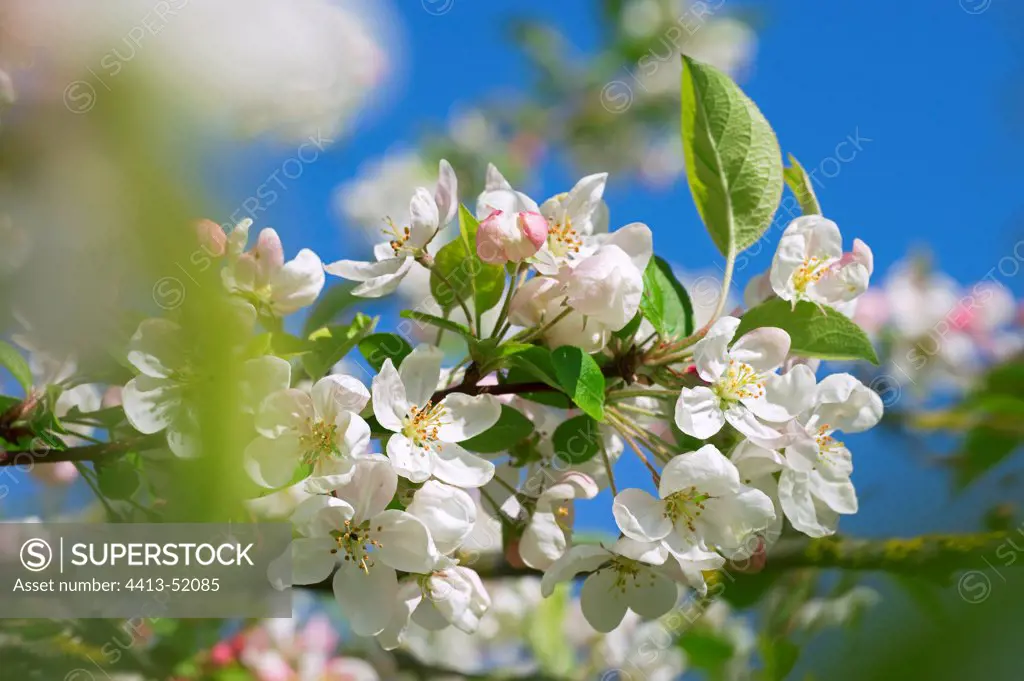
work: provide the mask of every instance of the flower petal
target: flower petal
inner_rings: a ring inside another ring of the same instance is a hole
[[[130,381],[122,390],[122,405],[127,419],[133,428],[144,434],[151,434],[159,432],[173,423],[182,407],[181,402],[181,389],[177,384],[167,379],[157,378],[141,375]]]
[[[414,259],[407,257],[382,260],[372,263],[344,260],[325,266],[327,272],[346,279],[363,282],[352,291],[353,295],[370,298],[382,297],[395,291],[403,279],[415,263]]]
[[[426,525],[413,514],[395,509],[389,509],[371,518],[371,526],[375,528],[374,536],[381,544],[375,554],[385,564],[397,570],[413,573],[428,573],[439,557]]]
[[[779,480],[778,490],[780,503],[787,518],[795,529],[812,537],[821,537],[833,534],[835,530],[834,526],[830,526],[820,521],[818,515],[818,509],[811,493],[809,474],[784,469]]]
[[[584,582],[580,595],[581,608],[584,616],[589,624],[599,632],[604,633],[610,632],[619,626],[627,610],[625,595],[619,588],[617,582],[618,574],[614,569],[606,568],[589,576]],[[673,600],[669,607],[675,604]]]
[[[423,248],[431,240],[438,230],[439,226],[439,215],[438,206],[430,192],[422,186],[415,190],[414,195],[410,202],[410,234],[408,245],[415,248]]]
[[[444,355],[441,349],[426,343],[421,343],[402,361],[398,371],[405,389],[406,396],[410,404],[422,408],[437,389],[441,371],[441,365]]]
[[[545,572],[542,578],[541,587],[542,595],[546,598],[552,594],[557,584],[574,579],[576,575],[585,572],[590,572],[597,569],[602,565],[612,559],[612,554],[606,549],[598,545],[581,544],[573,546],[549,568]]]
[[[377,635],[378,642],[384,650],[392,650],[400,646],[405,638],[405,633],[412,615],[423,599],[421,588],[415,579],[402,580],[399,586],[396,598],[389,621],[385,629]]]
[[[444,554],[449,554],[458,548],[473,529],[477,514],[476,505],[471,497],[463,490],[434,480],[428,480],[414,495],[406,510],[421,520],[427,527],[438,551]]]
[[[167,378],[184,363],[184,350],[181,327],[176,323],[160,318],[153,318],[142,321],[128,343],[127,359],[135,368],[145,375],[157,378]]]
[[[675,424],[686,434],[699,439],[707,439],[720,431],[725,422],[725,416],[721,408],[719,399],[710,388],[703,386],[692,388],[683,388],[675,407]]]
[[[627,582],[627,593],[629,608],[645,619],[657,618],[665,614],[675,607],[678,597],[678,589],[674,581],[667,576],[656,570],[645,569],[633,580]]]
[[[394,496],[397,489],[398,477],[390,461],[381,455],[371,455],[355,459],[354,471],[347,481],[335,488],[336,495],[350,504],[354,510],[354,522],[360,523],[373,517],[384,511]]]
[[[729,352],[730,358],[749,365],[760,373],[771,371],[782,365],[789,351],[791,344],[791,340],[788,333],[781,329],[773,327],[761,327],[748,332],[733,344]]]
[[[400,432],[403,427],[403,420],[409,412],[410,406],[402,379],[398,371],[394,367],[389,357],[384,362],[380,371],[372,380],[372,393],[373,411],[379,423],[384,427],[395,432]]]
[[[312,400],[306,392],[296,389],[289,389],[272,393],[261,404],[255,420],[255,428],[261,435],[271,438],[279,437],[288,432],[295,433],[306,423],[316,418]]]
[[[389,605],[395,602],[398,591],[398,583],[396,571],[384,565],[376,565],[365,572],[350,562],[343,562],[335,574],[333,581],[333,592],[354,633],[361,636],[371,636],[380,633],[388,624],[392,612]]]
[[[718,450],[714,445],[708,444],[693,452],[681,454],[672,458],[662,471],[659,489],[659,494],[663,499],[676,492],[693,487],[701,493],[713,496],[729,495],[737,493],[741,487],[738,470],[735,465]]]
[[[434,452],[433,461],[433,475],[439,479],[450,484],[466,488],[482,487],[493,478],[495,469],[494,464],[466,450],[456,443],[441,443],[439,449]]]
[[[556,515],[552,512],[538,509],[532,515],[529,522],[520,539],[518,547],[520,557],[527,566],[540,570],[545,570],[565,554],[568,543],[566,532],[558,522]]]
[[[416,483],[424,482],[430,478],[434,470],[435,457],[425,448],[417,447],[405,436],[401,434],[395,434],[387,441],[387,456],[398,475]]]
[[[714,382],[723,374],[728,364],[728,348],[740,324],[740,319],[729,316],[722,316],[712,325],[705,336],[694,347],[694,361],[699,377],[708,382]]]
[[[319,583],[329,577],[337,561],[335,555],[330,552],[337,546],[331,537],[294,539],[282,554],[268,565],[268,577],[275,589],[283,589],[293,585],[303,585]]]
[[[275,439],[259,436],[247,446],[244,454],[246,470],[257,484],[269,488],[278,488],[287,484],[292,480],[301,458],[300,444],[297,434],[287,433]]]
[[[274,274],[271,281],[272,310],[280,316],[286,316],[312,304],[324,288],[325,276],[323,265],[319,257],[309,249],[301,249],[297,255]]]
[[[459,442],[471,438],[491,428],[501,416],[501,405],[493,395],[470,396],[462,393],[451,393],[442,402],[445,410],[444,419],[438,431],[438,439],[450,443]]]
[[[638,541],[658,541],[667,536],[672,530],[672,521],[667,517],[664,503],[643,490],[635,488],[622,490],[613,500],[613,514],[620,531],[627,536]]]
[[[370,393],[362,382],[353,377],[345,375],[329,375],[316,382],[310,393],[317,416],[328,423],[336,422],[338,415],[345,412],[359,413],[363,410],[370,399]]]

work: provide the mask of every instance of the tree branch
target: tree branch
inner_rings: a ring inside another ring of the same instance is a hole
[[[163,439],[158,435],[148,435],[121,441],[69,448],[62,450],[48,448],[21,450],[0,451],[0,467],[19,466],[29,464],[44,464],[42,463],[101,461],[119,457],[129,452],[151,448],[159,444]]]

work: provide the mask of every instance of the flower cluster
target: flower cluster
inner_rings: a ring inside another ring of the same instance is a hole
[[[715,317],[706,327],[687,335],[682,285],[657,283],[672,272],[653,257],[651,229],[636,222],[609,233],[604,174],[586,176],[568,191],[538,204],[490,167],[474,213],[460,208],[455,171],[442,160],[436,187],[413,192],[407,226],[388,220],[373,262],[344,260],[324,265],[308,248],[287,262],[277,232],[265,228],[247,251],[249,221],[227,234],[208,221],[197,225],[200,237],[221,260],[221,277],[243,335],[258,324],[279,329],[279,319],[315,302],[325,284],[324,272],[357,282],[354,295],[373,298],[390,294],[415,267],[429,271],[430,291],[421,309],[462,310],[465,324],[419,312],[412,318],[464,338],[469,355],[445,369],[445,352],[433,343],[410,344],[398,337],[365,358],[377,371],[368,385],[345,370],[302,378],[293,362],[268,350],[241,363],[240,411],[250,416],[254,433],[243,457],[253,483],[270,491],[301,489],[289,511],[296,537],[268,570],[278,588],[328,581],[357,634],[377,637],[387,649],[401,645],[410,626],[475,633],[492,600],[470,561],[478,550],[504,548],[510,561],[544,572],[540,592],[550,596],[558,584],[583,574],[582,613],[598,632],[615,630],[628,611],[653,619],[673,608],[682,587],[705,591],[705,572],[765,551],[781,532],[784,517],[795,530],[817,537],[833,533],[839,515],[857,512],[850,452],[836,435],[867,430],[881,418],[879,397],[847,373],[816,379],[812,358],[801,354],[782,327],[743,328],[745,315]],[[199,455],[192,397],[204,387],[179,326],[168,319],[149,319],[133,335],[126,359],[139,373],[122,391],[127,420],[141,433],[167,432],[168,447],[179,456]],[[837,226],[820,216],[806,216],[787,227],[769,273],[759,278],[785,306],[809,305],[837,317],[865,291],[872,268],[871,252],[860,241],[845,255]],[[593,499],[604,486],[613,490],[612,514],[622,536],[608,545],[574,542],[575,502]],[[651,472],[652,489],[617,489],[614,468],[628,446]],[[436,242],[458,215],[458,233],[447,245]],[[482,314],[502,302],[499,313],[486,333]],[[487,543],[473,537],[481,525],[498,529]],[[681,307],[669,321],[661,311],[672,296]]]

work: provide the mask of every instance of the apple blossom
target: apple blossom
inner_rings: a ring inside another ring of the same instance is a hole
[[[550,198],[541,205],[540,212],[547,219],[549,227],[545,249],[538,256],[538,271],[548,274],[556,274],[561,265],[579,253],[587,237],[608,232],[608,208],[602,199],[608,176],[607,172],[585,176],[569,191]]]
[[[428,189],[420,187],[416,189],[409,205],[410,220],[407,227],[399,228],[388,218],[389,230],[384,231],[389,240],[374,246],[375,262],[367,262],[351,260],[341,260],[324,266],[328,273],[360,283],[353,291],[353,295],[371,298],[381,297],[393,293],[415,264],[415,260],[425,254],[428,245],[437,233],[453,219],[458,208],[457,189],[457,178],[450,164],[442,159],[439,164],[438,179],[433,195]]]
[[[197,454],[196,434],[198,429],[194,413],[183,397],[189,384],[188,357],[181,327],[166,319],[155,318],[142,321],[129,342],[127,356],[128,362],[141,373],[126,384],[122,392],[122,402],[126,418],[135,429],[144,434],[153,434],[166,430],[169,448],[179,457],[191,457]]]
[[[349,474],[356,458],[369,450],[370,426],[358,415],[371,397],[364,385],[355,378],[341,375],[329,375],[316,383],[308,392],[300,389],[286,389],[270,394],[260,406],[255,425],[259,435],[245,450],[246,467],[256,483],[273,489],[289,483],[300,463],[311,466],[313,478],[307,484],[317,487]]]
[[[702,340],[694,346],[694,361],[697,373],[709,385],[682,389],[675,411],[675,422],[684,433],[703,440],[717,433],[726,422],[748,437],[771,441],[778,439],[781,435],[777,430],[762,423],[758,417],[774,422],[786,421],[794,415],[779,402],[777,368],[782,365],[789,351],[790,339],[786,332],[777,328],[765,327],[752,330],[732,343],[741,320],[726,316],[716,321]]]
[[[359,460],[347,480],[333,490],[334,495],[318,494],[302,504],[291,519],[303,536],[292,541],[288,549],[268,566],[268,577],[276,588],[317,583],[326,579],[337,565],[333,580],[333,593],[349,619],[354,632],[362,636],[377,635],[387,626],[391,613],[383,604],[394,602],[399,588],[396,570],[414,573],[426,573],[435,565],[439,557],[426,524],[410,512],[386,508],[397,490],[397,476],[387,459],[376,454]]]
[[[478,487],[490,480],[494,473],[494,464],[466,450],[457,443],[484,432],[496,422],[500,415],[500,404],[490,395],[469,396],[461,393],[451,393],[435,405],[431,398],[439,382],[443,353],[437,348],[422,343],[402,361],[400,368],[396,370],[390,358],[386,359],[372,386],[374,413],[380,425],[394,433],[387,442],[387,454],[399,475],[415,482],[423,482],[433,476],[446,483],[464,487]]]
[[[554,320],[566,310],[566,297],[563,284],[556,279],[542,276],[537,276],[530,279],[515,292],[509,310],[509,320],[513,323],[524,327],[539,326]],[[589,353],[597,352],[607,344],[611,331],[604,325],[572,309],[552,325],[546,326],[542,338],[547,346],[555,348],[565,345],[574,345]]]
[[[280,238],[273,228],[265,228],[260,232],[256,245],[248,252],[237,253],[238,243],[245,244],[251,219],[239,224],[228,238],[229,264],[220,272],[227,291],[238,294],[271,314],[278,316],[287,316],[311,304],[323,289],[325,279],[321,259],[311,249],[301,249],[293,260],[286,263]]]
[[[768,526],[774,518],[774,510],[770,499],[761,491],[743,484],[735,465],[710,443],[696,451],[675,456],[665,467],[661,474],[657,499],[644,490],[634,488],[623,490],[614,498],[613,513],[619,528],[626,536],[640,542],[661,542],[665,549],[674,556],[687,554],[695,548],[706,554],[706,545],[718,547],[731,556],[741,552],[750,536]]]
[[[533,256],[546,241],[548,234],[548,224],[544,217],[538,213],[529,212],[507,213],[501,210],[495,209],[480,224],[477,233],[476,250],[481,260],[490,264],[502,265],[508,262],[519,262]]]
[[[833,305],[850,302],[867,290],[869,278],[873,270],[873,256],[866,244],[855,238],[852,252],[843,254],[841,233],[835,223],[818,215],[798,217],[790,223],[783,233],[770,270],[770,281],[773,290],[781,299],[794,302],[806,300],[819,304]]]
[[[618,626],[629,609],[646,618],[660,617],[675,606],[678,595],[678,588],[669,571],[662,567],[667,555],[665,548],[622,537],[610,549],[594,545],[575,545],[547,569],[542,580],[542,593],[549,598],[558,583],[571,580],[581,573],[591,573],[585,579],[580,595],[583,613],[589,624],[600,632],[610,632]]]

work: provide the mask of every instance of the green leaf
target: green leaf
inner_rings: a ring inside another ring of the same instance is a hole
[[[403,359],[413,351],[411,346],[403,337],[390,333],[375,333],[367,336],[358,342],[359,350],[370,366],[379,372],[386,359],[391,359],[395,367],[399,367]]]
[[[552,436],[552,441],[556,456],[571,465],[583,463],[593,458],[601,449],[602,441],[597,422],[587,414],[581,414],[560,424]]]
[[[485,264],[476,254],[476,235],[479,225],[478,221],[465,207],[460,205],[459,212],[460,234],[456,239],[442,247],[435,256],[430,279],[430,286],[433,296],[445,310],[457,306],[459,297],[468,302],[474,301],[475,312],[481,313],[497,305],[503,295],[505,284],[505,270],[502,266]]]
[[[558,389],[562,387],[556,372],[553,356],[548,349],[537,346],[532,346],[509,357],[509,361],[512,366],[519,369],[526,374],[533,380],[540,381]]]
[[[315,303],[306,319],[303,329],[303,335],[307,337],[316,330],[331,323],[348,308],[363,299],[352,295],[351,291],[356,287],[355,283],[345,282],[331,286],[324,291]]]
[[[15,379],[27,393],[31,390],[33,381],[30,368],[27,361],[18,350],[11,345],[3,341],[0,341],[0,365],[7,369]]]
[[[799,656],[800,650],[798,646],[789,640],[781,638],[767,639],[763,637],[759,645],[764,664],[765,678],[770,681],[783,681],[793,669]]]
[[[753,329],[763,327],[777,327],[786,331],[791,337],[791,354],[830,360],[865,360],[877,365],[878,359],[869,339],[862,329],[840,312],[826,306],[821,308],[807,301],[798,302],[794,310],[789,302],[777,298],[773,298],[747,311],[742,317],[736,338]]]
[[[650,261],[643,275],[644,289],[640,305],[640,309],[645,317],[663,338],[675,338],[688,336],[693,333],[693,308],[688,294],[683,286],[676,278],[667,262],[655,255]]]
[[[97,472],[98,486],[103,495],[111,499],[128,499],[132,497],[138,488],[140,483],[139,473],[136,467],[129,461],[123,458],[98,466]]]
[[[326,375],[332,367],[353,349],[363,338],[372,333],[378,320],[359,313],[350,324],[325,326],[309,335],[310,351],[302,356],[303,365],[310,377],[316,380]]]
[[[468,327],[462,324],[437,316],[412,310],[403,310],[400,314],[401,317],[421,322],[456,333],[468,339],[473,339],[474,336]]]
[[[595,419],[603,420],[604,414],[603,410],[605,386],[605,377],[592,357],[576,346],[562,346],[552,352],[555,374],[561,387],[579,408]]]
[[[576,665],[574,649],[567,639],[564,623],[572,596],[569,584],[560,584],[554,591],[551,596],[540,601],[528,616],[529,626],[526,627],[526,638],[541,671],[553,678],[568,678]]]
[[[276,354],[285,358],[301,355],[310,351],[311,347],[310,343],[305,339],[283,332],[272,332],[270,339],[270,349]]]
[[[459,443],[465,448],[471,451],[481,453],[495,453],[505,451],[509,449],[533,432],[534,428],[532,422],[518,410],[507,405],[502,405],[499,420],[488,430],[474,437]]]
[[[679,645],[687,654],[688,661],[692,667],[712,671],[716,670],[733,658],[735,650],[732,642],[712,631],[704,630],[693,630],[687,632],[679,640]]]
[[[790,165],[784,168],[783,174],[785,182],[797,199],[803,215],[822,215],[821,208],[811,184],[811,179],[803,167],[793,155],[789,153],[788,158]]]
[[[781,153],[775,134],[757,107],[726,74],[683,55],[682,83],[682,135],[688,182],[697,208],[716,246],[728,259],[755,243],[769,226],[781,196],[783,181]]]

